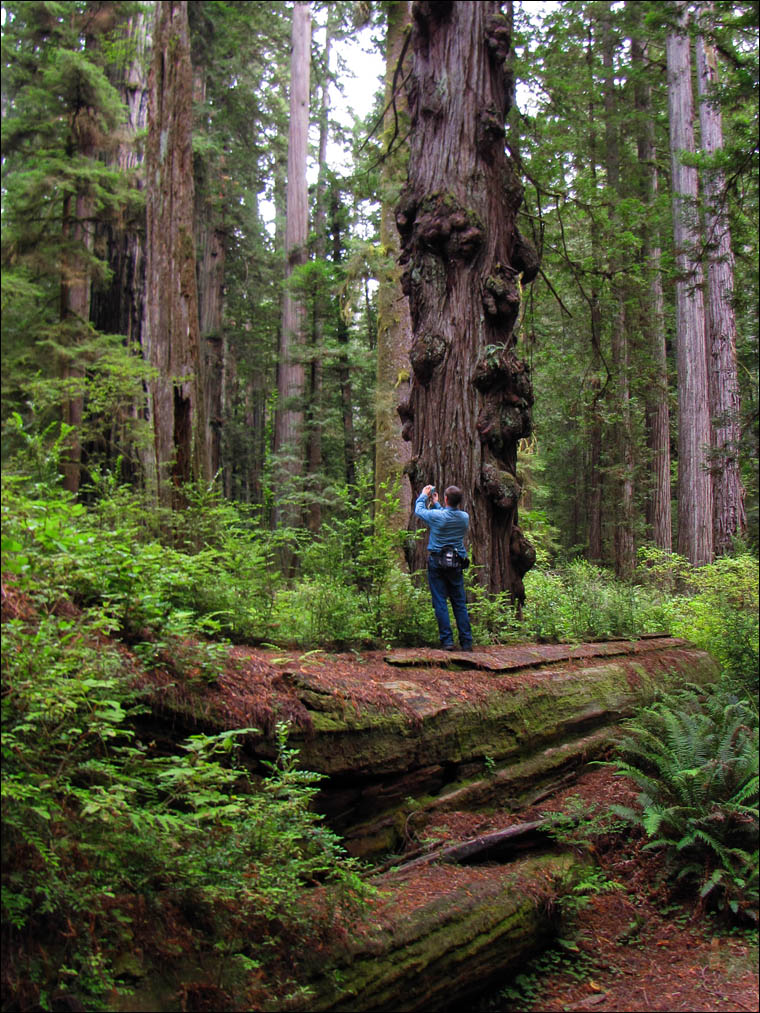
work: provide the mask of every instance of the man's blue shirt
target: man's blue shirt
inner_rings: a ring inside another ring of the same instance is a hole
[[[428,545],[428,552],[437,552],[448,545],[453,546],[462,557],[467,557],[463,539],[469,527],[469,516],[467,512],[449,507],[442,507],[438,502],[430,509],[426,508],[426,498],[424,494],[420,494],[415,503],[415,514],[423,520],[430,530]]]

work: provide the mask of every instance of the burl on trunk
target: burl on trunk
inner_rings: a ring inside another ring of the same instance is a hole
[[[519,311],[522,287],[538,274],[538,256],[515,226],[523,189],[505,149],[505,122],[514,86],[506,62],[511,42],[511,3],[503,15],[497,2],[417,2],[413,5],[413,66],[409,88],[411,131],[408,182],[397,207],[396,220],[402,243],[403,287],[410,300],[413,334],[410,356],[413,378],[410,395],[399,407],[404,437],[412,442],[412,459],[406,468],[415,498],[426,483],[461,486],[471,518],[470,548],[481,582],[491,591],[508,590],[518,607],[525,597],[522,578],[535,561],[535,552],[518,527],[517,444],[531,432],[532,389],[528,366],[514,355],[514,330]],[[424,565],[424,542],[409,548],[410,568]]]

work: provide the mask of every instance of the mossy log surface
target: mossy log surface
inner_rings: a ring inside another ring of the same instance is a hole
[[[407,1011],[451,1009],[479,993],[544,947],[553,930],[552,909],[558,891],[567,880],[574,859],[564,855],[546,855],[517,861],[505,866],[469,867],[441,866],[390,873],[375,881],[383,892],[373,924],[348,941],[332,946],[327,953],[315,954],[308,985],[312,990],[306,1001],[288,1008],[307,1011]]]
[[[663,689],[687,682],[705,684],[717,678],[718,668],[710,656],[677,638],[651,637],[635,642],[621,641],[575,645],[532,645],[480,648],[471,653],[421,649],[362,655],[304,655],[236,649],[235,666],[214,686],[199,688],[190,695],[169,689],[157,699],[157,716],[177,722],[215,730],[251,726],[265,729],[246,740],[246,753],[252,766],[275,755],[273,719],[285,715],[291,719],[290,745],[299,749],[302,767],[327,775],[318,803],[353,854],[367,856],[393,850],[399,843],[412,798],[416,807],[447,808],[526,805],[602,752],[618,722]]]

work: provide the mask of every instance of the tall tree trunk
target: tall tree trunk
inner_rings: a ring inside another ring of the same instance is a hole
[[[137,350],[142,344],[145,309],[145,274],[144,219],[136,215],[123,221],[96,223],[96,245],[107,248],[106,258],[111,272],[110,284],[93,288],[91,304],[91,319],[99,332],[124,335],[128,348]],[[112,83],[118,88],[127,111],[126,129],[119,132],[119,141],[109,161],[116,165],[135,189],[144,190],[143,150],[137,139],[147,127],[148,81],[151,17],[139,9],[123,26],[123,39],[134,56],[128,66],[114,68]],[[126,416],[111,419],[112,438],[108,449],[113,456],[122,455],[121,475],[155,488],[155,477],[146,479],[153,455],[147,453],[140,438],[135,439],[135,422],[145,420],[147,408],[143,391],[126,411]]]
[[[63,458],[63,484],[65,489],[73,493],[78,492],[81,478],[82,447],[81,442],[84,396],[81,387],[85,371],[77,356],[76,348],[86,337],[89,331],[91,285],[89,255],[93,247],[93,202],[88,194],[80,193],[64,197],[62,234],[66,245],[66,251],[62,260],[61,300],[61,317],[69,349],[62,363],[62,377],[71,386],[63,402],[62,421],[72,428],[65,441],[65,454]],[[93,151],[82,150],[81,154],[92,158]]]
[[[195,179],[194,228],[202,374],[203,378],[205,429],[204,435],[205,453],[211,474],[216,476],[221,464],[221,453],[223,414],[222,403],[225,369],[223,323],[224,291],[226,252],[223,212],[224,177],[208,179],[208,171],[202,169],[199,177]],[[206,102],[206,68],[197,64],[194,68],[194,101],[196,106],[204,107]]]
[[[285,240],[286,262],[286,283],[296,267],[305,263],[307,258],[308,216],[308,196],[306,175],[309,108],[311,21],[309,3],[304,0],[296,0],[293,10],[290,88],[290,115],[287,182],[287,211]],[[275,452],[280,455],[281,479],[280,494],[289,491],[282,486],[303,472],[303,458],[305,369],[302,356],[305,327],[305,309],[301,301],[286,289],[283,300],[282,325],[280,344],[278,385],[279,400],[275,426]],[[294,524],[300,523],[301,511],[281,499],[275,509],[276,521]]]
[[[412,127],[408,182],[396,212],[406,268],[402,280],[409,298],[414,340],[409,354],[414,378],[405,417],[412,423],[412,458],[407,470],[415,497],[427,482],[441,489],[452,483],[463,488],[465,509],[469,510],[471,551],[485,587],[492,591],[508,590],[518,606],[524,599],[523,576],[535,560],[535,553],[516,524],[520,488],[516,478],[517,443],[531,431],[532,389],[527,365],[515,356],[513,328],[521,305],[520,272],[525,283],[533,280],[538,268],[536,255],[520,236],[514,224],[523,189],[505,152],[505,118],[511,103],[511,87],[503,66],[511,44],[510,22],[496,2],[417,2],[413,6],[413,68],[409,100]],[[424,558],[419,549],[410,561],[418,566]]]
[[[620,417],[615,427],[616,445],[617,497],[615,523],[615,568],[618,576],[627,577],[633,572],[635,562],[633,482],[634,461],[633,457],[630,382],[630,352],[625,318],[626,294],[621,276],[621,265],[615,249],[615,236],[609,236],[609,245],[612,252],[609,264],[614,305],[611,324],[611,344],[617,396],[616,413]],[[617,113],[617,99],[614,86],[614,39],[611,21],[612,13],[609,4],[602,17],[602,58],[604,70],[605,156],[610,207],[609,218],[613,230],[620,226],[616,209],[621,196],[620,175],[620,146],[615,118]]]
[[[401,288],[398,261],[400,250],[399,237],[395,226],[394,207],[406,172],[402,153],[407,151],[406,146],[399,146],[408,126],[408,107],[402,83],[409,61],[399,64],[411,24],[411,0],[395,0],[387,5],[386,61],[384,102],[387,107],[383,134],[384,144],[394,146],[386,155],[381,170],[382,203],[380,225],[380,243],[387,256],[387,269],[381,274],[377,298],[377,372],[375,430],[375,495],[379,499],[398,485],[399,506],[395,524],[400,528],[406,525],[412,509],[411,488],[402,478],[411,456],[408,425],[404,432],[397,413],[398,402],[408,403],[410,388],[409,351],[411,343],[411,324],[408,300]]]
[[[159,373],[149,386],[155,444],[159,502],[181,507],[184,501],[180,488],[183,483],[210,477],[205,441],[204,402],[193,231],[194,191],[192,151],[192,85],[187,2],[166,2],[157,5],[153,61],[150,74],[149,126],[146,158],[147,178],[147,322],[145,346],[151,363]]]
[[[336,334],[340,349],[338,360],[338,368],[344,451],[344,471],[347,484],[352,486],[356,481],[356,464],[357,454],[355,442],[353,416],[353,397],[348,353],[349,331],[347,323],[339,307],[336,316]],[[332,260],[336,266],[343,261],[344,250],[341,223],[341,208],[339,187],[334,184],[331,193],[331,204]]]
[[[651,88],[648,78],[649,63],[646,58],[644,43],[635,34],[631,41],[631,54],[635,76],[634,99],[638,119],[637,150],[640,173],[639,189],[643,204],[652,210],[652,215],[644,216],[642,227],[642,261],[649,278],[646,288],[647,297],[639,315],[640,327],[653,360],[652,382],[648,387],[646,412],[649,444],[652,457],[652,489],[647,516],[655,545],[669,554],[672,548],[671,488],[670,463],[670,429],[664,303],[661,273],[661,252],[656,226],[651,223],[658,192],[658,176],[653,121],[651,111]],[[629,4],[636,19],[636,31],[640,28],[639,13],[643,13],[640,3]]]
[[[603,407],[602,401],[604,386],[601,379],[603,362],[602,349],[602,312],[599,289],[601,274],[601,255],[597,228],[591,228],[591,244],[593,269],[588,297],[591,347],[591,370],[590,385],[593,393],[588,422],[589,431],[588,444],[587,477],[585,483],[588,548],[588,560],[600,564],[603,559],[602,513],[604,484],[604,473],[602,469],[603,427],[602,419]],[[589,28],[586,57],[589,75],[588,92],[588,137],[590,170],[596,186],[598,157],[597,148],[596,101],[596,83],[594,77],[594,50],[592,33]],[[577,511],[577,501],[580,491],[575,491],[574,515]]]
[[[709,452],[711,440],[708,394],[708,377],[702,266],[699,257],[700,234],[697,204],[697,169],[685,163],[684,156],[694,152],[693,118],[694,114],[691,78],[690,43],[686,28],[688,16],[686,3],[678,3],[680,30],[672,31],[667,38],[668,99],[672,177],[672,196],[676,261],[676,330],[679,406],[678,475],[678,551],[696,565],[708,563],[713,559],[712,502],[712,483],[709,471]]]
[[[724,172],[717,166],[706,169],[703,174],[704,211],[707,254],[708,330],[708,348],[710,355],[710,404],[714,438],[712,464],[714,504],[713,530],[715,554],[720,555],[730,552],[734,537],[741,537],[746,531],[744,492],[739,469],[740,421],[740,398],[736,346],[736,323],[733,305],[734,281],[734,261],[726,202],[727,190]],[[714,93],[718,83],[718,66],[716,49],[699,36],[696,43],[698,92],[700,101],[701,146],[706,155],[713,157],[722,151],[723,142],[721,111]]]
[[[323,372],[322,365],[325,309],[328,294],[322,293],[321,286],[315,297],[313,326],[311,337],[312,348],[309,363],[309,400],[307,427],[307,469],[310,480],[310,490],[314,493],[323,468],[322,445],[322,404]],[[324,56],[324,76],[320,90],[319,119],[318,174],[314,219],[314,252],[317,259],[323,262],[326,258],[327,240],[327,217],[326,210],[327,188],[327,148],[329,124],[329,107],[330,62],[333,27],[331,19],[328,15]],[[317,496],[313,495],[307,513],[307,525],[311,531],[318,531],[321,524],[321,505]]]

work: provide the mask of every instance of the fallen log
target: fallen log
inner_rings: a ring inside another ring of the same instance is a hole
[[[385,894],[377,907],[373,924],[348,941],[313,956],[298,976],[309,988],[308,998],[293,1001],[287,1009],[307,1013],[412,1013],[456,1008],[493,986],[546,946],[556,929],[557,897],[568,890],[576,860],[570,855],[547,855],[514,862],[508,866],[470,867],[428,865],[397,881],[391,873],[375,880]]]

